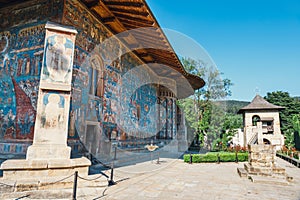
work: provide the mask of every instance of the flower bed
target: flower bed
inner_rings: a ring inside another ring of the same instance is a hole
[[[292,147],[294,148],[288,148],[285,146],[283,146],[280,152],[279,150],[277,153],[287,156],[292,158],[297,159],[299,160],[299,156],[300,152],[295,149],[297,148]]]

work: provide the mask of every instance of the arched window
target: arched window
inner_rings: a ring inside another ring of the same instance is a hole
[[[91,65],[90,78],[90,83],[89,94],[95,96],[102,97],[104,92],[104,76],[103,63],[100,57],[96,56],[93,56],[90,60]]]
[[[265,138],[263,138],[263,143],[269,145],[271,144],[269,140]]]
[[[137,120],[139,121],[141,117],[141,109],[140,105],[138,105],[136,106],[137,112]]]
[[[254,115],[252,118],[252,125],[255,126],[258,124],[256,123],[260,121],[260,117],[258,115]]]

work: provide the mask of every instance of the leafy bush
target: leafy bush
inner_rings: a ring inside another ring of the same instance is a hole
[[[183,157],[184,162],[189,162],[190,160],[190,154],[185,154]]]
[[[217,162],[218,160],[218,155],[215,153],[208,153],[204,155],[203,158],[203,162]]]
[[[238,153],[238,160],[241,162],[248,161],[248,152],[244,152],[242,153]]]
[[[223,162],[229,162],[236,161],[236,159],[235,154],[231,153],[230,154],[228,153],[221,153],[220,156],[220,161]]]
[[[218,155],[220,159],[220,162],[235,162],[236,160],[236,156],[235,152],[219,152],[221,153],[215,152],[208,152],[210,153],[202,154],[192,154],[192,161],[193,163],[210,162],[218,162]],[[239,162],[243,162],[248,160],[248,152],[240,152],[236,155],[238,156],[238,160]],[[184,160],[184,162],[190,162],[190,154],[185,154],[183,158]]]

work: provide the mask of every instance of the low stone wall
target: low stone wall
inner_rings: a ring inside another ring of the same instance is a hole
[[[249,155],[249,163],[254,167],[275,167],[276,165],[275,161],[276,155],[276,146],[274,145],[248,145]]]

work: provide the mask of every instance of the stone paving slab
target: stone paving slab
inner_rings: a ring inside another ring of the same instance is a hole
[[[130,179],[110,188],[106,192],[107,196],[103,199],[110,199],[114,200],[121,199],[206,199],[221,199],[226,200],[241,199],[250,200],[254,199],[273,200],[281,199],[290,200],[300,200],[300,169],[293,166],[278,158],[279,165],[285,168],[288,174],[294,177],[294,181],[289,185],[285,186],[269,184],[254,183],[247,179],[239,177],[237,171],[237,167],[242,167],[244,163],[228,163],[214,164],[216,163],[189,164],[185,163],[181,160],[161,159],[166,161],[158,166],[155,164],[145,163],[131,167],[116,169],[116,173],[120,176],[128,176]]]
[[[77,200],[103,199],[108,200],[124,200],[139,199],[143,200],[164,199],[186,199],[229,200],[255,200],[259,199],[264,200],[300,200],[300,169],[278,158],[278,164],[286,169],[287,174],[294,177],[294,181],[290,184],[286,186],[269,184],[254,183],[247,179],[239,177],[237,171],[237,167],[242,167],[244,163],[224,163],[218,164],[212,163],[192,164],[188,164],[179,159],[175,159],[161,158],[161,164],[147,162],[125,167],[115,169],[114,174],[114,180],[118,184],[108,187],[79,187],[77,191]],[[61,190],[33,191],[5,194],[7,195],[0,194],[0,199],[15,199],[19,197],[28,196],[22,199],[72,199],[72,189]]]

